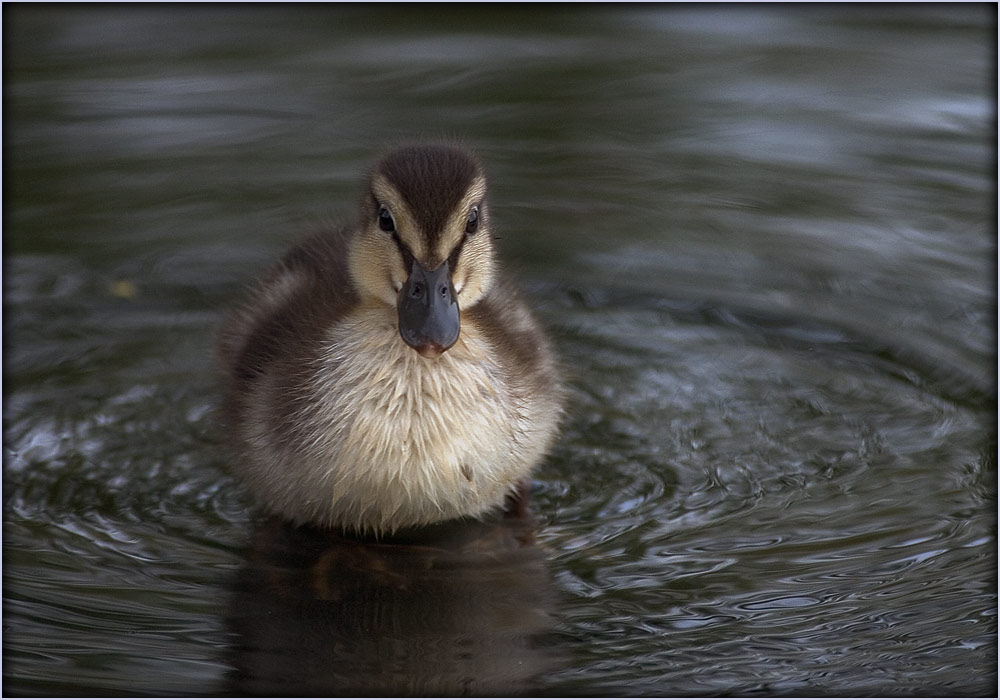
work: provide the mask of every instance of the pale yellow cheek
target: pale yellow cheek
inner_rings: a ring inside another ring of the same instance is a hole
[[[391,256],[393,251],[387,251],[376,241],[369,239],[362,239],[357,242],[351,258],[351,272],[356,288],[365,298],[378,300],[389,305],[395,304],[398,293],[402,287],[406,276],[401,264],[394,264]]]
[[[482,292],[482,287],[476,275],[465,275],[460,281],[456,281],[455,285],[460,305],[467,305],[472,303],[480,297]]]
[[[479,300],[489,289],[492,279],[493,267],[481,259],[475,259],[463,269],[459,269],[459,274],[455,277],[461,279],[460,283],[456,280],[455,284],[458,295],[460,305],[469,306]]]
[[[457,294],[458,294],[460,301],[468,283],[468,276],[462,268],[460,268],[453,277],[452,282]]]
[[[399,276],[403,273],[398,273],[394,275],[390,272],[390,283],[393,290],[395,294],[398,294],[401,290],[406,280]]]

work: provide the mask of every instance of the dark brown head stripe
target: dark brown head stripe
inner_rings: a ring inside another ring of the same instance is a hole
[[[411,146],[396,150],[384,158],[376,167],[374,172],[383,176],[394,186],[407,203],[416,220],[429,238],[432,245],[436,243],[449,217],[476,177],[482,174],[478,163],[464,151],[446,146]]]

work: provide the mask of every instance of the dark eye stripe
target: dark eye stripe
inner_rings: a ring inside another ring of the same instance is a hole
[[[448,258],[449,270],[454,274],[461,251],[464,244],[468,237],[463,235],[459,240],[455,247],[451,251]]]
[[[403,259],[404,265],[407,271],[411,268],[414,260],[414,255],[407,245],[403,242],[396,231],[392,231],[392,239],[400,251]]]

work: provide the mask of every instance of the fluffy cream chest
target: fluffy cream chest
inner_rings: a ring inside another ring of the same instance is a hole
[[[436,359],[425,359],[401,342],[391,314],[378,307],[362,307],[329,332],[313,373],[307,410],[302,418],[310,439],[302,467],[311,472],[306,480],[315,483],[320,500],[315,505],[333,522],[368,529],[382,529],[389,523],[417,524],[482,512],[502,504],[511,484],[527,474],[532,462],[521,451],[527,421],[485,338],[467,323],[456,346]]]

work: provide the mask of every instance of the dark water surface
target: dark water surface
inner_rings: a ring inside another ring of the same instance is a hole
[[[997,683],[995,6],[598,8],[553,10],[121,7],[4,7],[3,427],[4,431],[4,694],[487,693],[678,695],[994,695]],[[457,137],[478,151],[490,171],[502,253],[551,331],[572,380],[571,411],[556,451],[537,473],[533,503],[538,525],[508,519],[435,532],[428,540],[366,544],[288,528],[260,517],[227,472],[210,344],[220,315],[291,240],[327,220],[352,215],[363,171],[385,145],[419,136]]]

